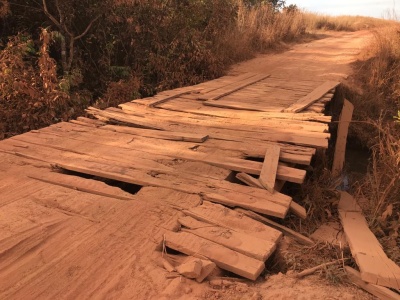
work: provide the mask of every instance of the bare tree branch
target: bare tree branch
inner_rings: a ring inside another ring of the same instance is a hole
[[[77,40],[81,38],[87,34],[94,22],[100,18],[100,16],[99,14],[96,18],[91,21],[83,33],[75,37],[74,36],[74,40]]]
[[[62,30],[63,28],[62,26],[53,15],[50,14],[48,10],[46,0],[41,1],[43,2],[43,8],[44,12],[54,24]]]

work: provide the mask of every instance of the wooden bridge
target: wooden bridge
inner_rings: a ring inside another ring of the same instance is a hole
[[[0,283],[0,298],[19,298],[29,295],[33,298],[75,298],[103,296],[127,298],[133,290],[144,297],[156,294],[165,287],[165,275],[153,266],[162,245],[190,255],[196,254],[209,259],[219,267],[253,280],[264,270],[264,263],[273,252],[282,235],[279,225],[266,217],[284,218],[289,212],[306,219],[306,210],[281,191],[286,182],[302,185],[314,153],[328,149],[330,116],[323,112],[330,102],[339,83],[336,77],[283,77],[284,72],[278,70],[270,73],[238,73],[194,86],[163,92],[154,97],[132,101],[113,108],[102,110],[90,107],[87,111],[90,118],[83,117],[26,133],[0,142]],[[301,243],[314,243],[307,238],[299,236]],[[227,231],[231,238],[222,238]]]

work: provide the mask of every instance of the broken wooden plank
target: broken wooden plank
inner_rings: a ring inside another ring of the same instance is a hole
[[[298,233],[295,231],[282,225],[275,222],[252,211],[251,211],[238,208],[235,210],[248,216],[256,220],[274,228],[281,231],[285,234],[288,235],[296,240],[301,243],[310,246],[315,245],[315,242],[303,235]]]
[[[264,188],[259,181],[255,178],[245,173],[236,173],[236,178],[250,186],[257,187],[263,189],[265,189]],[[302,218],[302,219],[306,219],[307,218],[307,214],[306,209],[292,200],[290,204],[290,210],[296,215]]]
[[[240,141],[244,137],[265,141],[286,142],[319,148],[328,148],[328,142],[329,134],[318,132],[310,132],[298,130],[288,130],[280,128],[264,128],[263,131],[253,131],[254,127],[250,130],[242,130],[239,128],[227,128],[222,124],[213,125],[201,124],[201,127],[193,123],[183,123],[179,121],[155,119],[150,119],[142,116],[138,116],[131,114],[127,114],[123,112],[107,111],[103,111],[92,108],[88,108],[86,111],[95,117],[105,118],[112,122],[129,126],[168,131],[193,132],[206,132],[209,137],[226,140],[236,140]]]
[[[331,81],[327,81],[318,87],[309,94],[306,96],[298,100],[298,101],[287,108],[283,110],[283,112],[287,112],[298,113],[323,97],[332,89],[337,87],[340,83],[341,82]]]
[[[186,232],[168,232],[165,233],[165,245],[170,248],[188,255],[200,254],[206,257],[212,261],[219,267],[251,280],[256,280],[265,267],[263,262],[247,256],[200,237]]]
[[[339,216],[348,242],[353,256],[359,266],[362,280],[370,283],[400,290],[400,267],[387,257],[375,235],[371,232],[361,210],[357,204],[355,199],[349,194],[342,191],[338,208],[339,212]]]
[[[250,235],[269,242],[276,243],[279,241],[282,236],[281,232],[251,218],[250,218],[243,214],[220,205],[211,203],[204,200],[202,205],[182,211],[187,215],[204,222],[227,228]]]
[[[239,90],[256,83],[270,77],[270,74],[258,74],[240,82],[241,83],[236,83],[221,90],[221,89],[216,90],[205,94],[198,98],[200,99],[213,100],[217,100],[223,97],[233,93]]]
[[[190,216],[186,216],[178,219],[179,224],[180,223],[189,229],[184,228],[180,229],[185,232],[188,232],[224,246],[230,249],[234,250],[247,256],[252,257],[258,260],[265,261],[272,253],[275,250],[276,246],[274,242],[268,242],[252,236],[226,228],[214,225],[215,226],[197,220]]]
[[[348,266],[344,266],[345,270],[348,277],[348,281],[354,284],[382,300],[400,300],[400,294],[394,292],[387,288],[369,283],[364,281],[361,277],[360,273],[356,270]]]
[[[274,192],[274,188],[276,177],[280,153],[280,147],[276,145],[268,145],[259,178],[259,180],[262,186],[272,193]]]
[[[161,141],[154,143],[140,137],[136,138],[130,138],[125,142],[113,141],[111,145],[106,143],[111,139],[106,136],[100,140],[97,136],[93,136],[94,130],[91,134],[85,135],[78,135],[78,138],[66,139],[66,133],[60,138],[46,136],[46,134],[33,134],[13,138],[25,143],[30,143],[40,147],[46,146],[46,147],[75,152],[90,154],[96,153],[98,156],[107,157],[113,160],[119,160],[128,157],[139,165],[138,159],[142,158],[155,161],[165,159],[182,159],[190,161],[206,163],[211,165],[229,170],[257,174],[261,173],[262,163],[234,157],[222,157],[217,153],[210,154],[199,151],[193,151],[191,146],[179,144],[172,144]],[[282,164],[278,166],[277,177],[281,179],[296,183],[303,183],[307,171],[286,166]],[[119,156],[115,155],[118,151]]]
[[[347,136],[350,123],[352,119],[353,109],[354,111],[354,105],[345,99],[341,114],[339,118],[339,122],[338,126],[336,143],[335,147],[333,163],[332,168],[332,172],[334,176],[339,175],[342,171],[345,159],[346,146],[347,142]]]

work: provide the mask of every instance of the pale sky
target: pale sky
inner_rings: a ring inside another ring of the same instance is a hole
[[[370,16],[380,18],[384,17],[387,18],[387,12],[395,9],[397,15],[400,15],[400,0],[383,0],[379,1],[369,0],[303,0],[286,0],[286,5],[295,4],[299,7],[311,12],[316,12],[324,14],[335,15],[357,15]]]

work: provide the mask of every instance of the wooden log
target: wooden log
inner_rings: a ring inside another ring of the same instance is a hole
[[[274,242],[267,242],[258,238],[226,228],[218,226],[210,226],[210,224],[199,221],[189,216],[178,219],[178,222],[190,229],[183,228],[181,231],[188,232],[214,242],[253,258],[264,261],[270,256],[275,249],[276,246]]]
[[[176,233],[167,231],[165,235],[165,242],[166,246],[183,253],[190,255],[200,254],[206,257],[212,261],[219,267],[251,280],[256,280],[265,267],[263,262],[247,256],[210,241],[186,232],[180,232]]]
[[[348,277],[348,281],[354,284],[382,300],[400,300],[400,294],[394,292],[387,288],[369,283],[362,280],[360,273],[354,269],[348,266],[345,266],[345,270]]]
[[[293,238],[299,242],[305,245],[311,246],[315,245],[314,241],[303,235],[298,233],[293,230],[275,222],[264,217],[252,211],[246,210],[240,208],[236,208],[235,210],[248,216],[256,220],[274,228],[281,231],[285,234]]]
[[[370,230],[361,210],[352,196],[345,192],[341,192],[341,197],[338,208],[340,218],[352,255],[359,266],[362,280],[370,283],[400,290],[400,268],[396,263],[389,259],[383,250],[381,245],[375,236]]]
[[[272,193],[274,192],[274,188],[280,153],[280,147],[276,145],[269,145],[267,148],[264,160],[260,174],[259,179],[260,182],[262,186]]]
[[[339,175],[342,171],[345,159],[345,156],[347,140],[348,129],[351,121],[354,108],[353,104],[349,102],[349,101],[345,99],[341,114],[339,118],[339,123],[337,132],[337,136],[335,148],[332,168],[332,172],[334,176]]]
[[[298,101],[282,111],[289,112],[296,113],[306,108],[321,98],[333,88],[336,88],[340,83],[341,82],[332,81],[328,81],[318,87],[309,94],[306,96],[298,100]]]

